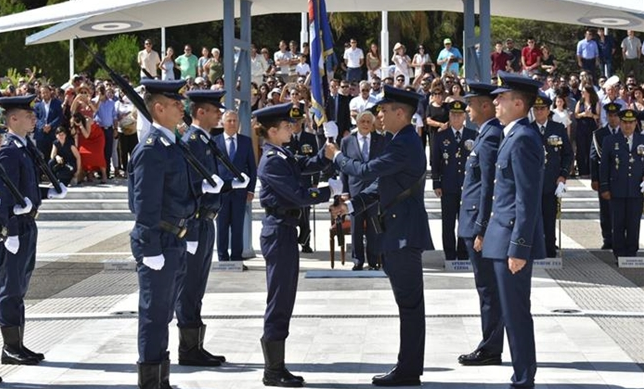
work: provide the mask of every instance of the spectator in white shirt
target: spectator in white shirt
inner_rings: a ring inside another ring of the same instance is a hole
[[[345,50],[343,57],[346,67],[347,67],[346,80],[351,81],[358,81],[362,80],[362,67],[364,63],[364,54],[361,48],[357,48],[357,40],[351,37],[350,42],[350,47]]]

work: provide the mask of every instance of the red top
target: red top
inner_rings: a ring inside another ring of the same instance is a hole
[[[512,61],[513,57],[509,54],[503,51],[499,53],[495,51],[491,55],[491,69],[493,74],[496,75],[499,70],[504,71],[506,70],[507,62]]]
[[[541,55],[540,51],[536,47],[532,49],[531,50],[529,46],[527,46],[522,49],[522,57],[525,58],[525,65],[528,67],[534,65],[537,61],[538,59]]]

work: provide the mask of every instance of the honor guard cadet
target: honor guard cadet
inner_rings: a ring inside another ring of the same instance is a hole
[[[218,366],[226,360],[224,356],[211,354],[203,348],[206,326],[202,320],[201,314],[202,302],[205,292],[212,261],[215,235],[214,222],[220,207],[220,194],[206,194],[199,199],[199,206],[194,218],[189,220],[186,238],[187,253],[186,274],[179,288],[176,310],[177,324],[179,328],[179,364],[193,366]],[[216,172],[218,163],[211,147],[212,142],[209,130],[218,124],[222,115],[221,109],[226,109],[221,101],[226,91],[195,90],[187,92],[186,95],[190,101],[189,108],[192,124],[183,136],[184,141],[196,157],[209,172]],[[245,188],[249,181],[239,182],[235,180],[225,182],[222,192],[235,188]],[[195,170],[191,176],[195,184],[200,184],[201,178]]]
[[[291,374],[285,367],[285,341],[288,336],[290,322],[296,295],[299,272],[299,254],[296,229],[298,225],[303,207],[328,201],[330,197],[341,193],[341,184],[339,180],[329,179],[330,187],[318,188],[303,187],[301,183],[301,174],[319,172],[329,165],[336,149],[333,145],[327,144],[317,155],[310,158],[297,158],[283,145],[289,143],[293,131],[292,126],[296,117],[300,115],[298,107],[294,112],[292,103],[287,103],[264,108],[253,112],[257,122],[255,129],[266,140],[258,169],[258,177],[261,182],[260,203],[265,210],[260,237],[261,250],[266,262],[267,304],[264,320],[264,328],[261,342],[265,363],[263,379],[264,386],[295,387],[302,387],[304,382],[302,377]]]
[[[129,208],[135,217],[134,229],[130,232],[132,253],[136,261],[139,286],[138,358],[138,387],[142,389],[170,388],[169,377],[168,326],[173,317],[179,289],[186,271],[186,243],[185,236],[189,219],[196,215],[199,197],[204,193],[219,193],[224,183],[216,174],[211,177],[217,185],[213,187],[205,180],[192,179],[193,172],[189,167],[173,131],[182,120],[184,112],[181,91],[186,81],[141,80],[146,89],[144,102],[153,119],[153,123],[149,131],[135,149],[128,167]]]
[[[468,256],[466,247],[462,239],[456,239],[455,228],[459,212],[462,187],[465,174],[465,167],[466,161],[472,149],[478,133],[474,130],[464,126],[466,104],[460,101],[449,102],[449,128],[434,135],[431,154],[432,160],[432,172],[433,188],[436,195],[441,201],[442,238],[445,260],[467,260]]]
[[[41,172],[37,164],[39,151],[28,137],[29,133],[33,131],[36,120],[33,107],[34,95],[16,97],[0,97],[0,105],[4,110],[4,115],[8,131],[0,148],[0,163],[6,172],[10,181],[14,183],[20,193],[24,196],[25,207],[20,206],[13,197],[3,195],[0,207],[7,220],[7,233],[4,243],[4,250],[0,251],[0,328],[4,343],[1,359],[2,364],[35,365],[45,359],[44,354],[30,351],[23,343],[25,320],[25,307],[24,300],[35,265],[38,230],[35,221],[42,198],[64,198],[68,190],[61,184],[62,193],[58,193],[54,188],[39,188]]]
[[[600,166],[600,190],[602,198],[609,200],[613,226],[613,252],[616,258],[624,256],[629,257],[636,256],[639,246],[640,223],[643,209],[644,175],[644,135],[635,131],[637,124],[637,112],[631,109],[619,111],[621,133],[606,136],[602,145],[602,154]]]
[[[599,191],[600,175],[600,166],[602,155],[602,147],[604,139],[608,136],[617,134],[621,132],[619,127],[620,123],[619,113],[621,109],[621,105],[614,103],[608,103],[603,106],[607,120],[607,125],[600,128],[594,132],[590,151],[591,185],[592,189],[598,192],[600,216],[600,224],[603,241],[601,249],[612,250],[612,237],[613,233],[610,206],[610,201],[604,199]]]
[[[374,206],[380,206],[381,236],[381,248],[383,255],[383,269],[389,278],[399,310],[400,322],[400,347],[396,366],[387,373],[373,377],[372,384],[379,386],[394,386],[421,385],[420,377],[423,373],[425,338],[425,321],[423,275],[421,256],[423,251],[434,249],[429,229],[428,218],[424,204],[424,190],[426,178],[426,159],[421,140],[411,122],[421,96],[413,92],[385,86],[383,99],[378,103],[381,107],[380,115],[385,130],[394,134],[380,156],[366,162],[351,158],[341,153],[336,155],[334,164],[345,174],[367,180],[376,180],[373,184],[347,202],[332,208],[332,214],[359,214]]]
[[[545,257],[541,201],[543,188],[544,160],[543,142],[539,131],[529,123],[527,116],[536,98],[541,82],[521,76],[499,71],[498,76],[502,86],[494,91],[497,118],[504,126],[504,137],[499,147],[496,165],[494,194],[492,213],[484,236],[483,257],[492,259],[499,290],[499,298],[511,355],[514,373],[511,379],[511,388],[532,388],[537,367],[534,334],[534,326],[530,308],[531,281],[533,260]]]
[[[557,257],[556,246],[556,221],[561,199],[565,190],[570,167],[573,161],[574,156],[571,145],[564,126],[549,119],[550,107],[553,101],[541,92],[536,98],[533,107],[533,114],[535,119],[531,124],[541,133],[545,155],[545,164],[542,201],[542,210],[546,252],[546,257],[553,258]]]
[[[478,125],[479,134],[466,162],[458,225],[458,235],[464,241],[473,270],[476,287],[479,296],[481,317],[482,340],[473,352],[459,356],[458,362],[463,365],[500,365],[504,339],[504,329],[496,279],[492,260],[482,257],[482,248],[485,233],[491,214],[497,153],[502,136],[502,126],[495,116],[495,109],[491,92],[497,88],[493,85],[475,82],[467,82],[469,90],[465,97],[468,103],[467,110],[470,120]]]
[[[294,106],[292,110],[296,120],[293,126],[293,134],[290,141],[287,146],[296,159],[303,157],[309,158],[318,154],[318,148],[316,136],[303,130],[304,114],[303,106]],[[307,206],[302,208],[302,214],[300,218],[299,227],[298,243],[302,246],[302,253],[312,253],[313,251],[310,245],[310,239],[311,233],[310,220],[311,206]],[[314,188],[318,185],[320,176],[318,172],[310,174],[301,174],[301,185],[307,188]]]

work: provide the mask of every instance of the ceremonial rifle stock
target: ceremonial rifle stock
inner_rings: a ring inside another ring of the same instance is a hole
[[[36,160],[36,162],[40,168],[42,172],[46,175],[52,184],[57,193],[62,193],[62,188],[60,182],[52,171],[47,163],[46,163],[42,154],[32,143],[30,143],[27,148]],[[30,140],[27,140],[27,142],[31,142]]]
[[[6,172],[6,171],[2,165],[0,165],[0,180],[2,180],[4,184],[11,193],[15,200],[21,207],[25,208],[27,205],[24,199],[24,197],[19,191],[15,185],[11,180]]]

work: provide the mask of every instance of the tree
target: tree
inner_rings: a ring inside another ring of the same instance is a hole
[[[112,68],[117,74],[125,74],[133,78],[138,74],[138,66],[136,62],[136,54],[138,50],[137,36],[122,34],[110,40],[105,47],[104,52],[104,57],[106,64]],[[110,77],[104,69],[98,69],[95,74],[96,78],[106,79]]]

